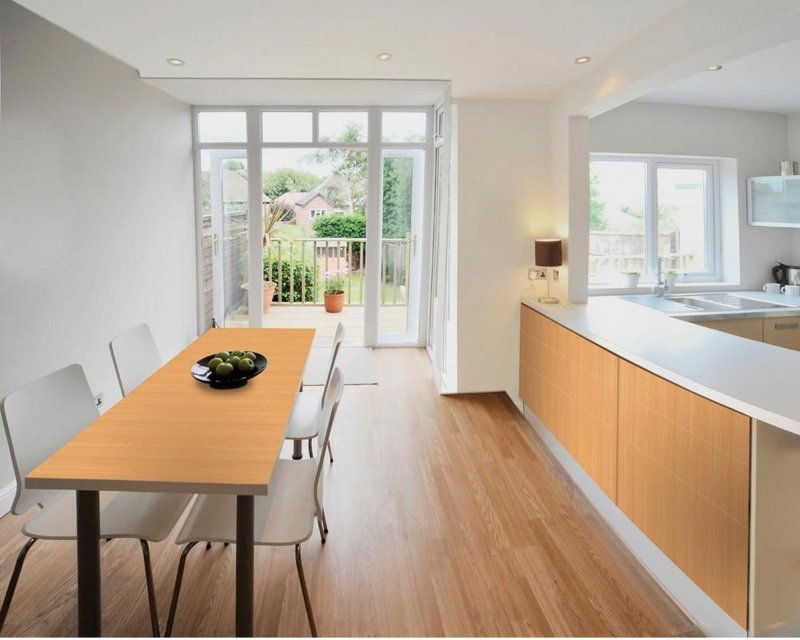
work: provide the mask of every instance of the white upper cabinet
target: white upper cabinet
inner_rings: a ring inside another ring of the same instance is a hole
[[[800,176],[769,176],[767,177],[753,177],[748,179],[748,221],[750,225],[757,226],[788,227],[800,227]]]

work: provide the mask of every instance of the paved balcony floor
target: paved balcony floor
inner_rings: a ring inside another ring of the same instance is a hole
[[[364,344],[364,306],[347,306],[339,313],[327,313],[323,306],[309,305],[273,305],[264,317],[264,326],[275,328],[312,327],[316,329],[315,346],[331,345],[337,324],[341,321],[345,327],[345,346],[360,346]],[[380,316],[379,325],[381,333],[397,333],[404,332],[406,327],[407,309],[406,305],[388,305],[380,307]],[[247,326],[247,316],[243,314],[229,318],[228,326]]]

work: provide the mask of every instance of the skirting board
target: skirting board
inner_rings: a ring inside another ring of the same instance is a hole
[[[650,540],[636,526],[599,487],[533,413],[523,404],[523,415],[536,433],[589,501],[642,565],[684,611],[710,637],[746,637],[748,632],[737,623],[706,594]]]
[[[1,490],[0,491],[0,516],[9,513],[12,505],[16,490],[16,481],[13,481]]]

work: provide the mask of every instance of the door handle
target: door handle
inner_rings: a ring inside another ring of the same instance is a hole
[[[789,322],[785,323],[774,323],[774,328],[777,330],[785,330],[796,329],[800,328],[800,322]]]
[[[219,236],[216,232],[213,235],[213,255],[217,256],[218,254],[219,256]]]

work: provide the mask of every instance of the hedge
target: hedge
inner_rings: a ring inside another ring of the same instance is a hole
[[[304,264],[296,261],[291,264],[288,259],[284,258],[279,261],[273,257],[270,272],[270,262],[268,257],[265,253],[263,260],[263,270],[265,278],[281,285],[280,292],[277,287],[273,301],[280,302],[314,302],[314,284],[317,279],[318,271],[313,264]],[[291,283],[290,274],[294,281],[292,292]],[[301,287],[305,280],[305,292]]]

